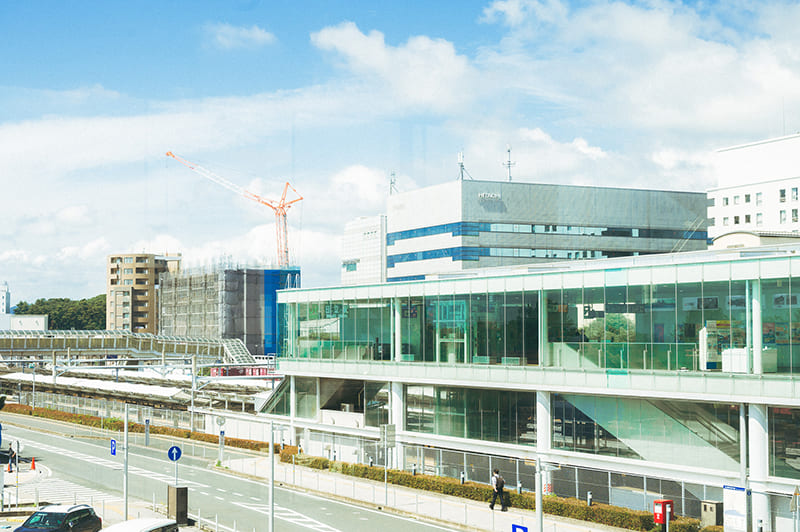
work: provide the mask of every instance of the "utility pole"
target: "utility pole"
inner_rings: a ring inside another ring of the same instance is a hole
[[[124,515],[124,520],[128,521],[128,463],[129,443],[128,434],[129,412],[129,406],[127,402],[125,404],[124,433],[124,455],[123,453],[124,460],[123,475]]]
[[[269,532],[274,532],[274,476],[275,472],[274,461],[274,422],[270,421],[269,427],[270,432],[269,453],[270,471],[269,504]]]

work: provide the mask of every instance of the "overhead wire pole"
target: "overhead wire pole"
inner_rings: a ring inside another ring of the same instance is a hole
[[[224,178],[169,151],[165,154],[206,178],[246,198],[257,202],[268,207],[274,211],[276,219],[277,260],[280,267],[289,267],[289,256],[286,215],[289,208],[294,204],[304,199],[289,182],[285,183],[281,197],[279,201],[266,199],[257,194],[247,190],[236,184]],[[290,188],[297,197],[287,201],[287,193]]]

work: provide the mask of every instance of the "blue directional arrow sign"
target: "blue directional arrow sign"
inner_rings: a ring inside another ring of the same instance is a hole
[[[115,457],[117,448],[115,439],[111,439],[110,442],[110,454]]]
[[[171,446],[168,450],[167,454],[169,459],[174,462],[177,462],[180,458],[182,454],[180,447],[176,446]]]
[[[171,446],[168,450],[167,454],[169,459],[174,462],[175,466],[175,486],[179,485],[178,484],[178,461],[182,454],[180,447],[176,446]]]

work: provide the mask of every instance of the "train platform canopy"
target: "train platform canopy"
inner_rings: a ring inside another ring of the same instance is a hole
[[[94,395],[112,394],[118,396],[142,396],[166,400],[172,402],[186,402],[192,399],[190,395],[178,387],[122,382],[117,382],[113,380],[104,380],[59,376],[54,377],[39,375],[36,381],[36,385],[45,388],[55,387],[62,390],[82,391]],[[7,382],[22,383],[33,383],[33,374],[17,372],[0,376],[0,380]]]

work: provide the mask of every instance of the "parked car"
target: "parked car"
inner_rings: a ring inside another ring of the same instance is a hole
[[[162,518],[137,518],[112,525],[103,529],[103,532],[178,532],[179,528],[175,520]]]
[[[84,504],[77,505],[53,505],[42,508],[31,515],[20,527],[16,528],[14,532],[99,532],[102,528],[102,520],[95,513],[92,507]]]

